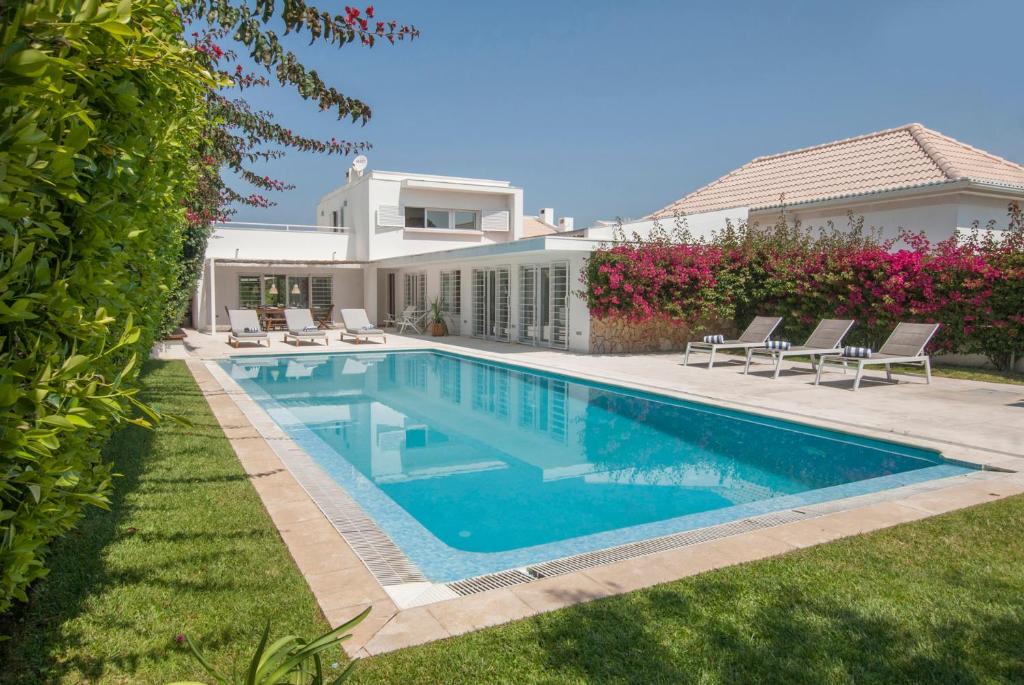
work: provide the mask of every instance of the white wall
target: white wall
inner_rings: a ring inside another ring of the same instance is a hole
[[[333,317],[335,322],[340,321],[339,310],[345,308],[362,308],[364,293],[363,270],[359,268],[328,266],[316,268],[306,267],[256,266],[252,267],[224,264],[217,264],[215,278],[215,308],[218,330],[228,330],[229,324],[225,308],[233,309],[239,307],[238,286],[238,277],[242,275],[257,275],[282,274],[288,276],[332,276],[334,310]],[[209,276],[209,263],[207,260],[193,305],[193,324],[200,330],[209,331],[210,320],[208,280]]]
[[[724,210],[688,215],[682,220],[694,239],[711,239],[713,231],[719,231],[726,226],[727,221],[731,221],[736,224],[747,219],[747,208],[735,208]],[[635,232],[643,239],[648,239],[654,226],[654,220],[639,220],[622,224],[622,231],[627,239],[632,239]],[[617,228],[612,226],[586,228],[585,237],[593,239],[612,241]],[[660,220],[661,227],[671,238],[675,229],[676,221],[674,217],[668,217]]]
[[[368,259],[373,260],[453,249],[461,247],[492,244],[514,239],[515,231],[522,224],[521,191],[515,188],[516,193],[507,194],[508,189],[495,189],[495,193],[413,188],[404,188],[399,180],[373,179],[369,187],[369,222],[372,232],[369,242]],[[510,213],[510,229],[506,232],[477,232],[471,235],[444,232],[426,233],[413,230],[376,226],[377,208],[383,205],[478,210],[504,210]]]
[[[986,229],[989,222],[993,222],[995,229],[1004,230],[1008,227],[1008,211],[1010,202],[1009,198],[997,198],[968,194],[964,194],[958,206],[956,225],[961,232],[970,232],[973,222],[977,221],[982,229]]]
[[[404,273],[426,273],[427,302],[440,295],[440,271],[461,270],[461,315],[458,324],[459,334],[468,336],[472,334],[472,270],[476,268],[507,266],[510,270],[510,342],[517,342],[519,334],[519,265],[543,265],[559,262],[568,262],[568,348],[573,351],[587,352],[589,348],[589,336],[590,318],[585,301],[579,296],[580,278],[588,252],[535,252],[476,260],[456,261],[395,269],[397,288],[397,309],[401,309],[403,299]],[[378,298],[382,303],[385,296],[383,290],[385,284],[381,280]]]
[[[510,241],[520,236],[522,221],[522,190],[499,182],[439,177],[421,177],[385,172],[366,172],[363,177],[324,196],[318,204],[316,211],[317,225],[330,225],[331,213],[345,204],[345,224],[352,229],[350,253],[355,260],[368,261]],[[470,234],[444,231],[427,232],[398,228],[376,226],[379,206],[405,206],[477,210],[504,210],[509,212],[510,226],[507,232],[478,231]],[[451,183],[435,182],[436,188],[407,188],[402,182],[408,179],[429,181],[442,178]]]
[[[205,253],[206,258],[251,260],[318,261],[333,260],[342,261],[355,259],[353,245],[349,235],[340,233],[272,230],[266,229],[251,229],[217,228],[211,236]]]
[[[856,216],[863,215],[865,229],[879,228],[883,239],[896,238],[901,228],[916,232],[923,231],[932,242],[937,242],[969,230],[976,218],[984,228],[989,220],[994,220],[997,229],[1005,229],[1007,225],[1007,211],[1009,199],[962,192],[941,194],[904,200],[881,202],[852,202],[848,205],[825,208],[787,208],[787,216],[791,221],[797,219],[806,227],[823,227],[830,221],[839,229],[845,229],[848,224],[847,209]],[[765,226],[773,224],[779,216],[779,210],[751,213],[750,221]]]

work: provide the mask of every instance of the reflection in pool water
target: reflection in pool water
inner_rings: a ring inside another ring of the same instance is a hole
[[[272,413],[305,427],[329,448],[311,451],[320,466],[343,483],[343,470],[352,467],[450,549],[476,553],[505,552],[930,467],[943,463],[935,453],[700,405],[434,352],[236,358],[223,366]]]

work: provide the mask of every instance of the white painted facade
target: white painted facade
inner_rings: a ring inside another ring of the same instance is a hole
[[[546,236],[521,240],[513,243],[393,258],[374,263],[376,277],[372,279],[373,289],[366,292],[364,307],[372,321],[382,319],[388,307],[388,278],[393,275],[395,310],[400,312],[407,299],[407,275],[423,276],[425,283],[426,301],[430,301],[441,294],[442,273],[459,273],[459,313],[446,316],[450,333],[479,337],[479,331],[474,330],[474,303],[479,294],[474,291],[474,272],[508,269],[507,308],[509,313],[507,330],[496,333],[493,329],[483,333],[486,338],[533,345],[561,347],[580,352],[589,352],[590,328],[589,311],[579,293],[581,276],[587,258],[599,245],[599,241],[563,236]],[[525,307],[524,280],[529,277],[523,270],[531,268],[544,269],[563,265],[565,270],[565,339],[559,340],[548,331],[529,330],[530,322],[524,320]]]
[[[915,189],[911,191],[883,193],[780,207],[758,208],[740,207],[686,215],[680,219],[694,239],[710,239],[713,233],[722,230],[727,223],[766,227],[774,225],[782,214],[791,225],[798,222],[805,228],[812,229],[834,227],[840,230],[848,229],[850,213],[856,218],[863,217],[865,230],[876,229],[882,239],[896,238],[902,229],[914,232],[924,232],[933,243],[969,233],[975,224],[984,229],[990,226],[997,231],[1007,228],[1009,202],[1024,200],[1024,193],[1003,189],[988,191],[961,184],[954,188]],[[648,240],[655,222],[652,218],[622,222],[621,231],[628,240],[637,235]],[[612,241],[618,226],[609,222],[578,230],[573,234],[596,240]],[[676,221],[672,216],[659,219],[663,230],[672,236]]]
[[[342,308],[364,308],[372,322],[399,315],[412,301],[422,313],[433,299],[443,296],[449,305],[448,326],[451,333],[586,351],[589,345],[589,314],[577,291],[586,258],[598,243],[575,235],[523,238],[523,191],[504,181],[373,171],[361,173],[352,170],[345,185],[323,196],[316,209],[316,225],[283,227],[228,223],[217,227],[209,241],[204,268],[193,303],[193,325],[202,330],[228,330],[227,309],[267,305],[309,307],[314,286],[323,302],[330,301],[336,323]],[[485,324],[473,320],[485,297],[489,308]],[[552,208],[539,212],[550,223],[555,222]],[[569,218],[562,230],[572,227]]]
[[[901,228],[913,232],[924,232],[933,243],[970,232],[975,222],[983,229],[990,225],[996,230],[1004,230],[1008,223],[1008,209],[1010,202],[1021,199],[1021,193],[964,188],[944,188],[916,189],[912,192],[893,192],[868,196],[749,211],[747,222],[764,226],[774,224],[782,212],[790,223],[798,221],[806,228],[826,227],[830,224],[841,230],[848,227],[850,213],[857,217],[863,216],[865,229],[877,229],[883,239],[897,238]]]
[[[686,228],[694,239],[710,239],[713,233],[722,229],[730,222],[735,225],[748,219],[748,208],[738,208],[688,215],[680,218],[680,224]],[[645,240],[649,238],[656,222],[652,219],[622,221],[621,226],[622,233],[628,241],[637,236]],[[585,238],[602,241],[612,241],[620,225],[605,222],[601,225],[596,225],[573,232]],[[676,229],[676,220],[672,217],[657,220],[661,228],[671,237]]]
[[[499,181],[378,171],[368,171],[361,176],[354,176],[346,185],[322,197],[316,209],[316,224],[324,228],[342,224],[351,231],[352,259],[367,262],[393,257],[471,246],[508,242],[520,238],[523,214],[523,191],[506,181]],[[475,214],[475,224],[472,228],[414,226],[406,220],[406,213],[413,209],[432,210],[444,212],[463,210]]]

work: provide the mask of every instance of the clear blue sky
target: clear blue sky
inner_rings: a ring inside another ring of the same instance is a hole
[[[1021,48],[1024,2],[627,2],[443,2],[379,0],[376,15],[417,25],[423,36],[410,44],[336,50],[293,41],[299,55],[342,91],[370,103],[375,115],[365,128],[338,121],[279,89],[254,95],[254,104],[273,111],[296,132],[369,141],[370,168],[504,179],[523,188],[527,214],[547,205],[585,225],[595,219],[642,216],[758,156],[916,122],[1012,160],[1024,163],[1024,52]],[[238,220],[311,223],[318,197],[341,184],[350,160],[292,153],[272,163],[272,174],[298,185],[294,191],[276,196],[279,206],[267,210],[241,209]]]

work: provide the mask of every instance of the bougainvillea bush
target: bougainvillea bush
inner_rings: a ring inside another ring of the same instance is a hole
[[[800,342],[822,318],[854,318],[857,322],[847,341],[878,348],[899,321],[938,322],[944,324],[932,345],[933,350],[983,353],[998,366],[1005,367],[1024,350],[1024,231],[1018,206],[1011,206],[1008,230],[986,230],[932,244],[923,234],[902,233],[897,240],[881,241],[861,230],[814,232],[782,223],[766,228],[731,225],[708,240],[678,243],[662,238],[651,241],[628,240],[594,252],[583,275],[584,293],[593,317],[622,317],[638,323],[660,318],[684,323],[700,333],[710,321],[728,321],[740,329],[756,314],[784,316],[782,336]]]

